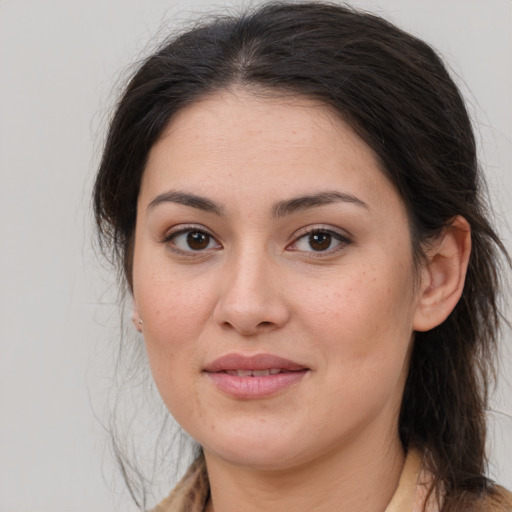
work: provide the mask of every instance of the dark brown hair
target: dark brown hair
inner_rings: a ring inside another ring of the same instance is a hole
[[[407,207],[416,262],[422,264],[422,247],[457,215],[465,217],[471,226],[472,249],[463,296],[447,320],[432,331],[417,333],[399,419],[400,437],[405,448],[415,444],[427,452],[429,467],[446,492],[445,511],[469,510],[463,499],[488,492],[489,485],[485,477],[485,431],[488,383],[492,381],[494,355],[500,321],[497,299],[499,283],[499,254],[507,254],[487,218],[487,209],[482,202],[482,178],[479,171],[472,127],[462,97],[437,54],[428,45],[377,16],[326,3],[277,3],[268,4],[238,17],[221,17],[210,20],[171,40],[143,62],[127,86],[112,119],[94,191],[94,207],[102,245],[111,249],[116,260],[123,268],[128,285],[131,281],[131,256],[139,188],[149,151],[173,116],[184,107],[216,91],[234,87],[315,98],[336,111],[373,150],[380,160],[381,168],[395,186]]]

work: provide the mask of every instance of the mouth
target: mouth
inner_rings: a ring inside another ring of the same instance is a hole
[[[228,370],[225,372],[226,374],[241,377],[261,377],[269,375],[276,375],[281,373],[285,373],[287,371],[277,368],[271,368],[273,369],[253,370],[239,370],[241,369],[234,370]]]
[[[282,392],[300,381],[311,370],[307,367],[296,362],[270,354],[260,354],[249,356],[238,354],[228,354],[217,359],[207,365],[203,371],[222,393],[236,399],[251,399],[262,398]]]

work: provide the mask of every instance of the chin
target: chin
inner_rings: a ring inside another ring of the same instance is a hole
[[[218,436],[211,445],[207,440],[202,444],[204,452],[233,465],[259,470],[280,470],[287,469],[300,463],[301,459],[307,459],[296,438],[289,437],[285,438],[279,432],[251,431],[242,431],[225,433],[220,440]]]
[[[301,457],[297,456],[298,454],[291,453],[290,449],[282,448],[273,448],[257,446],[258,447],[241,448],[237,450],[233,447],[226,449],[222,449],[215,452],[210,452],[214,456],[221,459],[231,465],[259,471],[275,471],[286,470],[299,465]],[[205,454],[209,451],[205,449]]]

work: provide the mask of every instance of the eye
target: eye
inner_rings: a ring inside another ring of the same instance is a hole
[[[334,252],[351,242],[348,238],[340,233],[330,230],[317,228],[310,230],[295,240],[288,248],[290,250],[306,252],[329,253]]]
[[[201,252],[221,248],[220,244],[215,239],[212,235],[202,230],[195,228],[188,228],[184,229],[181,229],[170,234],[164,241],[169,244],[172,250],[182,253]]]

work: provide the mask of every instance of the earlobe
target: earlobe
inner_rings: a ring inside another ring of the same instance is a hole
[[[143,322],[139,315],[138,310],[135,304],[135,302],[133,306],[132,318],[132,322],[134,326],[137,331],[142,332],[142,330]]]
[[[471,232],[469,224],[465,218],[457,215],[448,226],[444,228],[438,238],[427,251],[427,261],[422,272],[421,286],[413,324],[414,331],[427,331],[441,324],[454,309],[462,294],[471,250]]]

